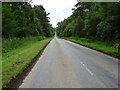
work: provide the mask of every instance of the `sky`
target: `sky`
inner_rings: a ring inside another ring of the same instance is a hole
[[[75,0],[32,0],[34,5],[41,5],[39,4],[43,5],[43,6],[46,10],[47,13],[50,13],[49,18],[50,16],[50,21],[53,27],[56,27],[58,22],[63,21],[63,20],[71,15],[72,15],[72,10],[71,9],[75,6],[73,5],[77,4],[77,1]]]

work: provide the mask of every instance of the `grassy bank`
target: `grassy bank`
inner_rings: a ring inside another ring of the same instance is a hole
[[[105,53],[119,58],[120,56],[118,53],[118,50],[113,44],[100,41],[95,41],[83,38],[80,38],[71,37],[67,38],[64,39],[77,43],[81,45],[86,46],[93,49],[100,51]]]
[[[10,81],[10,80],[16,76],[23,71],[26,67],[31,61],[43,48],[51,39],[47,39],[39,37],[35,38],[37,37],[33,37],[31,38],[15,39],[10,40],[6,39],[8,40],[3,40],[3,48],[2,48],[3,50],[2,57],[3,55],[2,59],[3,57],[2,62],[2,72],[3,78],[2,76],[3,87],[5,87]]]

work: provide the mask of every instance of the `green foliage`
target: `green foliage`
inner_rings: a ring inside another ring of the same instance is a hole
[[[72,22],[74,16],[73,15],[69,17],[68,18],[61,22],[58,22],[57,26],[58,24],[57,32],[58,36],[62,37],[63,36],[65,35],[65,31],[64,31],[67,25],[71,22]]]
[[[27,40],[27,43],[30,43],[37,41],[40,41],[46,38],[47,37],[42,36],[39,36],[35,37],[23,38],[19,38],[7,39],[3,39],[2,44],[2,53],[6,53],[16,49],[16,48],[20,47],[25,44],[27,44],[25,43]]]
[[[73,36],[79,37],[82,36],[82,33],[83,29],[82,31],[83,27],[83,21],[81,17],[79,15],[76,20],[76,22],[73,28]]]
[[[30,3],[26,2],[13,2],[11,3],[5,2],[3,3],[2,4],[2,19],[3,23],[2,21],[3,27],[3,38],[9,38],[20,37],[18,38],[33,36],[42,36],[51,37],[53,34],[52,30],[52,26],[49,22],[49,18],[48,15],[50,14],[47,14],[43,6],[41,5],[36,6],[32,7]]]
[[[118,48],[118,53],[120,56],[120,41],[117,46]]]
[[[38,6],[35,6],[34,9],[37,17],[39,21],[41,26],[43,27],[41,27],[42,31],[42,34],[47,37],[50,37],[52,35],[51,31],[52,33],[51,29],[52,31],[52,26],[49,22],[49,18],[48,15],[50,15],[46,13],[45,10],[42,5]],[[40,32],[40,31],[39,30],[39,32]]]
[[[12,37],[13,37],[15,32],[16,32],[16,21],[14,17],[14,13],[11,13],[11,7],[7,4],[3,4],[2,11],[2,29],[3,37],[7,37],[7,38],[11,36]]]
[[[40,41],[44,39],[46,39],[46,37],[44,36],[37,36],[37,40]]]

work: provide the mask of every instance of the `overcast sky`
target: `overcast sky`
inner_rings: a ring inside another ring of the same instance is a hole
[[[49,18],[50,16],[51,25],[52,23],[53,27],[56,27],[56,24],[61,21],[63,20],[72,14],[72,10],[71,10],[77,2],[76,0],[33,0],[33,2],[36,6],[36,4],[39,5],[39,4],[43,5],[46,10],[47,13],[50,13]]]

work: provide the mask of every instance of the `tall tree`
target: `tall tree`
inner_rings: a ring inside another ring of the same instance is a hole
[[[3,7],[2,9],[3,16],[2,20],[3,18],[3,37],[7,38],[10,37],[17,37],[21,38],[21,37],[38,36],[44,36],[49,37],[53,35],[52,29],[52,25],[50,24],[48,15],[45,10],[43,6],[41,5],[39,5],[32,7],[30,3],[26,2],[16,2],[10,3],[12,2],[6,2],[8,3],[3,3]]]
[[[15,32],[16,32],[16,21],[14,13],[11,13],[12,10],[10,5],[6,4],[3,4],[2,9],[2,36],[8,38],[9,36],[9,38],[13,37]]]

